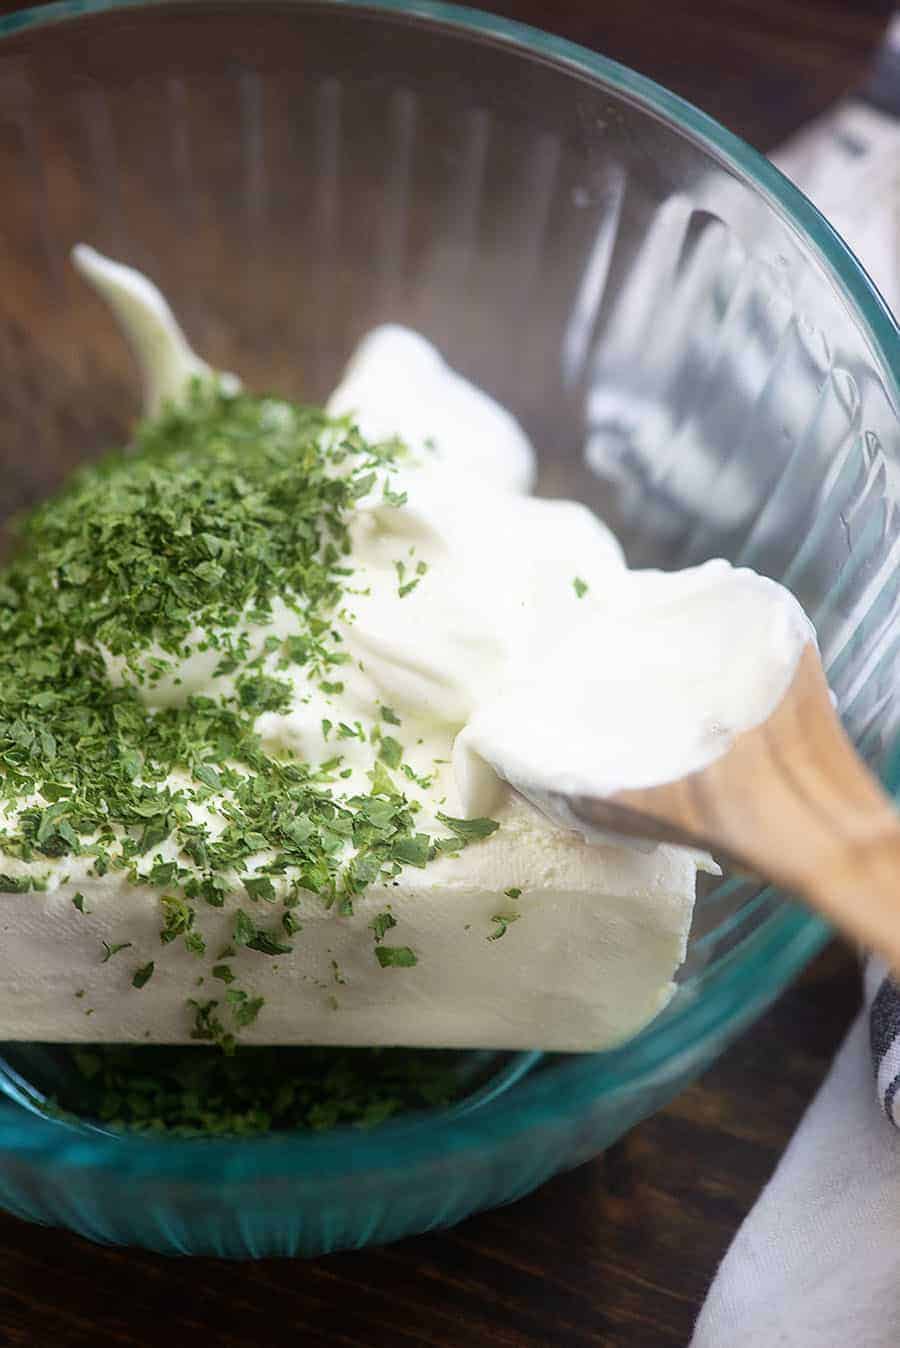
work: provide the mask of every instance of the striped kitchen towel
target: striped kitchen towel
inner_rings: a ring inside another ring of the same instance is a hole
[[[869,1036],[878,1100],[888,1119],[896,1126],[900,1126],[900,989],[895,981],[887,974],[884,962],[871,956],[867,963],[865,975],[866,998],[869,1009]]]

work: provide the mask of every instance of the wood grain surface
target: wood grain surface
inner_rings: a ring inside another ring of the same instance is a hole
[[[180,1348],[187,1344],[231,1348],[426,1348],[559,1348],[684,1345],[716,1264],[774,1166],[853,1016],[859,997],[855,963],[848,951],[833,946],[746,1037],[697,1084],[600,1158],[504,1210],[475,1217],[451,1232],[413,1239],[387,1249],[335,1256],[307,1263],[273,1261],[235,1266],[210,1260],[174,1261],[138,1252],[96,1247],[74,1237],[0,1216],[0,1347],[20,1348]],[[686,96],[765,149],[859,82],[893,5],[881,0],[592,0],[499,0],[489,7],[580,41],[641,70]]]

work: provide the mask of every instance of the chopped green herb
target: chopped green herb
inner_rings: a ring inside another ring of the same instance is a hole
[[[311,647],[307,637],[289,636],[284,643],[284,649],[286,660],[299,666],[305,665],[310,658]]]
[[[201,763],[194,766],[194,776],[199,780],[217,792],[222,790],[222,781],[218,771],[211,764]]]
[[[192,906],[185,900],[179,897],[166,895],[161,898],[164,917],[164,925],[160,933],[160,939],[163,944],[171,943],[180,935],[189,932],[193,925],[195,916]]]
[[[387,931],[397,926],[396,920],[390,912],[384,911],[376,916],[369,925],[373,932],[376,943],[380,943]]]
[[[402,757],[403,749],[399,742],[391,736],[382,736],[379,751],[379,758],[390,768],[395,769],[399,767]]]
[[[291,953],[293,947],[282,942],[275,936],[256,926],[243,911],[239,910],[236,915],[234,933],[234,940],[236,945],[245,947],[267,955],[274,955]]]
[[[408,947],[396,947],[381,945],[377,945],[375,949],[376,958],[382,968],[393,967],[411,967],[416,965],[418,961],[414,952]]]
[[[383,498],[386,504],[399,508],[403,506],[407,503],[408,497],[406,491],[398,492],[393,491],[386,482],[383,491]]]
[[[423,868],[430,858],[430,851],[431,845],[429,837],[422,832],[399,839],[393,846],[391,855],[394,860],[403,864],[408,864]]]
[[[32,886],[31,876],[12,877],[5,874],[0,874],[0,893],[28,893]]]
[[[589,588],[588,584],[581,578],[576,576],[573,580],[573,586],[577,597],[582,598],[587,592]]]
[[[247,943],[247,948],[271,956],[292,953],[293,947],[279,940],[277,936],[258,929],[252,940]]]
[[[196,956],[201,957],[206,954],[206,944],[205,940],[200,932],[195,930],[191,930],[184,935],[184,944],[188,952]]]
[[[517,887],[511,887],[504,890],[504,895],[515,901],[521,896],[522,892],[521,888]]]
[[[422,774],[417,774],[407,763],[401,763],[400,770],[407,779],[416,783],[421,789],[428,790],[433,783],[433,777]]]
[[[77,911],[86,915],[93,911],[85,908],[85,898],[82,892],[78,892],[73,897],[72,902]]]
[[[179,869],[177,862],[155,862],[149,874],[149,883],[156,886],[163,887],[177,882]]]
[[[232,1049],[234,1044],[233,1037],[227,1034],[223,1025],[216,1013],[219,1003],[214,999],[201,1003],[189,998],[187,1006],[195,1012],[191,1038],[196,1040],[217,1042],[228,1051]]]
[[[102,944],[104,948],[104,954],[100,963],[106,963],[116,954],[123,950],[131,947],[133,942],[125,942],[110,944],[104,940]]]
[[[226,994],[226,999],[238,1026],[245,1027],[253,1023],[257,1017],[264,1004],[264,997],[250,998],[245,991],[237,989],[229,989]]]
[[[180,939],[194,956],[204,955],[203,915],[207,905],[222,909],[240,882],[250,901],[270,903],[304,892],[345,913],[364,889],[495,830],[493,821],[446,821],[453,840],[432,840],[415,826],[420,804],[402,793],[391,770],[426,790],[429,780],[402,763],[403,746],[393,737],[372,735],[370,793],[354,795],[345,783],[354,771],[338,756],[318,764],[288,750],[269,754],[256,725],[263,714],[287,708],[299,678],[331,697],[344,692],[339,669],[350,660],[339,631],[352,585],[350,526],[358,501],[380,483],[386,502],[399,508],[406,496],[391,489],[389,473],[405,450],[397,440],[368,444],[349,421],[270,398],[225,395],[197,384],[184,404],[139,427],[133,445],[77,472],[64,491],[23,520],[13,560],[0,571],[0,804],[7,822],[0,850],[27,874],[0,874],[0,892],[23,893],[46,888],[46,858],[86,856],[93,875],[113,874],[161,892],[163,946]],[[213,652],[213,691],[159,707],[144,695],[166,678],[178,682],[180,666],[195,652]],[[275,931],[260,928],[243,910],[234,914],[234,945],[272,956],[291,953],[283,938],[300,930],[286,900]],[[202,1003],[194,1018],[199,1037],[230,1045],[213,1003]],[[323,739],[367,741],[363,725],[321,719]],[[422,560],[397,563],[398,587],[406,594],[428,571]],[[271,630],[276,602],[297,629],[285,636]],[[153,962],[134,972],[136,988],[153,976]],[[399,726],[397,713],[384,705],[380,721]],[[114,686],[107,675],[110,657],[119,671]],[[253,871],[260,853],[266,857],[266,874]],[[89,912],[80,893],[72,901],[81,913]]]
[[[400,799],[401,794],[383,764],[379,760],[369,774],[372,785],[372,790],[375,796],[384,795]]]
[[[367,1130],[405,1112],[448,1106],[471,1084],[459,1067],[467,1057],[447,1050],[312,1048],[238,1048],[230,1057],[209,1044],[229,1039],[219,1014],[220,1003],[213,1001],[191,1005],[193,1034],[200,1042],[187,1047],[103,1045],[59,1048],[61,1095],[45,1109],[51,1116],[98,1121],[112,1131],[188,1138],[250,1136],[291,1131],[322,1132],[343,1124]]]
[[[241,910],[236,913],[233,937],[236,946],[246,946],[254,937],[256,933],[255,923]]]
[[[494,942],[505,935],[509,925],[518,920],[521,914],[517,913],[494,914],[490,920],[497,925],[495,931],[486,938]]]
[[[356,721],[352,727],[344,722],[340,723],[338,729],[339,738],[349,738],[358,739],[362,742],[365,742],[365,735],[360,722]]]
[[[254,900],[264,900],[268,902],[274,902],[276,898],[276,892],[271,879],[267,876],[244,877],[242,883],[249,897]]]
[[[146,964],[136,969],[132,979],[132,985],[139,989],[143,988],[153,975],[155,967],[155,963],[151,961]]]
[[[339,695],[343,693],[344,689],[344,684],[340,681],[332,681],[322,680],[319,685],[320,690],[327,695]]]
[[[499,822],[485,818],[463,819],[453,818],[438,811],[437,818],[448,827],[465,842],[469,842],[486,838],[499,829]]]

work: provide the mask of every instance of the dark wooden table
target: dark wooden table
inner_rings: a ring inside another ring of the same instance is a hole
[[[144,1253],[97,1248],[77,1238],[0,1217],[0,1344],[28,1348],[181,1348],[185,1344],[233,1348],[414,1348],[546,1348],[684,1345],[716,1264],[771,1171],[858,1006],[858,980],[851,955],[836,945],[704,1079],[594,1162],[553,1182],[508,1209],[473,1218],[452,1232],[414,1239],[384,1250],[334,1256],[309,1263],[275,1261],[237,1266],[207,1260],[177,1262]],[[765,150],[859,81],[893,6],[888,0],[628,0],[496,0],[497,11],[543,25],[633,65],[695,101]]]

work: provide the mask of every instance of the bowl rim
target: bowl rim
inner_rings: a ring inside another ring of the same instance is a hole
[[[270,1134],[259,1138],[186,1140],[88,1133],[29,1115],[15,1106],[0,1107],[0,1142],[34,1157],[52,1153],[56,1163],[90,1167],[114,1160],[120,1175],[184,1176],[188,1157],[194,1178],[252,1173],[254,1177],[284,1174],[287,1155],[294,1173],[307,1175],[312,1183],[347,1172],[349,1150],[354,1173],[406,1169],[417,1162],[440,1160],[489,1143],[508,1144],[511,1135],[590,1111],[601,1099],[608,1104],[639,1099],[641,1089],[653,1083],[675,1082],[708,1062],[707,1044],[724,1044],[751,1022],[826,943],[831,930],[819,917],[785,903],[756,930],[745,945],[709,976],[703,998],[687,996],[670,1021],[653,1024],[621,1049],[575,1056],[530,1076],[468,1117],[434,1112],[387,1122],[368,1134],[341,1126],[324,1135]],[[475,39],[487,39],[601,85],[656,114],[753,187],[804,240],[857,315],[894,406],[900,406],[900,368],[896,360],[900,328],[883,298],[857,257],[814,205],[765,157],[693,104],[627,67],[579,45],[517,21],[436,0],[279,0],[279,10],[341,8],[379,17],[418,21]],[[215,7],[204,0],[57,0],[46,6],[19,10],[0,18],[0,41],[71,20],[133,10]],[[254,0],[219,0],[223,9],[249,8]]]

